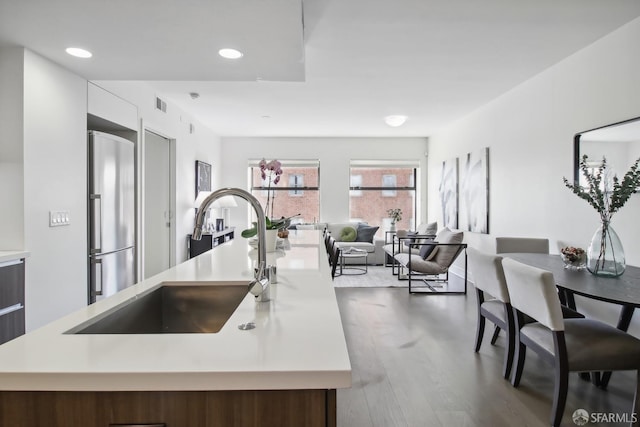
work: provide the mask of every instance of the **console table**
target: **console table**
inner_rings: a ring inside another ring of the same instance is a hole
[[[202,233],[202,239],[198,241],[193,239],[191,233],[187,237],[187,241],[189,258],[192,258],[205,252],[217,246],[233,239],[234,239],[234,233],[235,227],[230,227],[218,232],[206,233]]]

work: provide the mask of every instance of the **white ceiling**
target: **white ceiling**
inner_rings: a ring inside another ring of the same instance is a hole
[[[157,92],[194,116],[222,136],[427,136],[444,125],[462,117],[533,76],[640,15],[639,0],[184,0],[0,0],[0,43],[24,46],[91,80],[143,81],[156,88]],[[67,56],[63,50],[70,45],[84,47],[95,53],[92,59],[80,60]],[[216,56],[219,47],[236,47],[246,55],[235,63]],[[400,128],[389,128],[381,119],[390,114],[406,114],[410,119]],[[202,96],[192,100],[188,92],[197,92]]]

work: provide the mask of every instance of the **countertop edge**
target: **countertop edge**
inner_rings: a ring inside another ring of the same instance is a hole
[[[0,377],[0,382],[4,384],[0,391],[102,391],[212,391],[241,390],[274,390],[335,389],[350,388],[352,384],[350,368],[340,371],[304,372],[242,372],[224,373],[178,372],[162,374],[154,373],[123,373],[85,374],[79,373],[71,374],[35,373],[26,375],[22,373],[3,373]],[[42,387],[43,381],[47,383],[47,387]],[[142,388],[139,384],[146,384]]]
[[[27,258],[31,255],[29,251],[16,251],[0,250],[0,264],[2,263],[20,260],[21,259]]]

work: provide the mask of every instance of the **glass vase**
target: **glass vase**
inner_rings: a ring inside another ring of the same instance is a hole
[[[587,267],[588,271],[595,275],[605,277],[617,277],[623,274],[626,266],[624,251],[622,244],[617,234],[608,222],[602,222],[600,226],[596,231],[591,240],[587,255]]]

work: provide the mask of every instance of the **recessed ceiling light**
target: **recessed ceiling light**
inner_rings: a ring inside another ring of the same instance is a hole
[[[84,49],[80,48],[72,47],[70,47],[66,49],[67,53],[73,56],[81,58],[88,58],[92,57],[92,53]]]
[[[229,48],[223,48],[218,51],[219,55],[227,59],[238,59],[242,57],[243,53],[235,49]]]
[[[398,127],[402,125],[406,122],[407,118],[407,116],[401,115],[391,115],[386,117],[385,116],[384,120],[386,124],[392,127]]]

